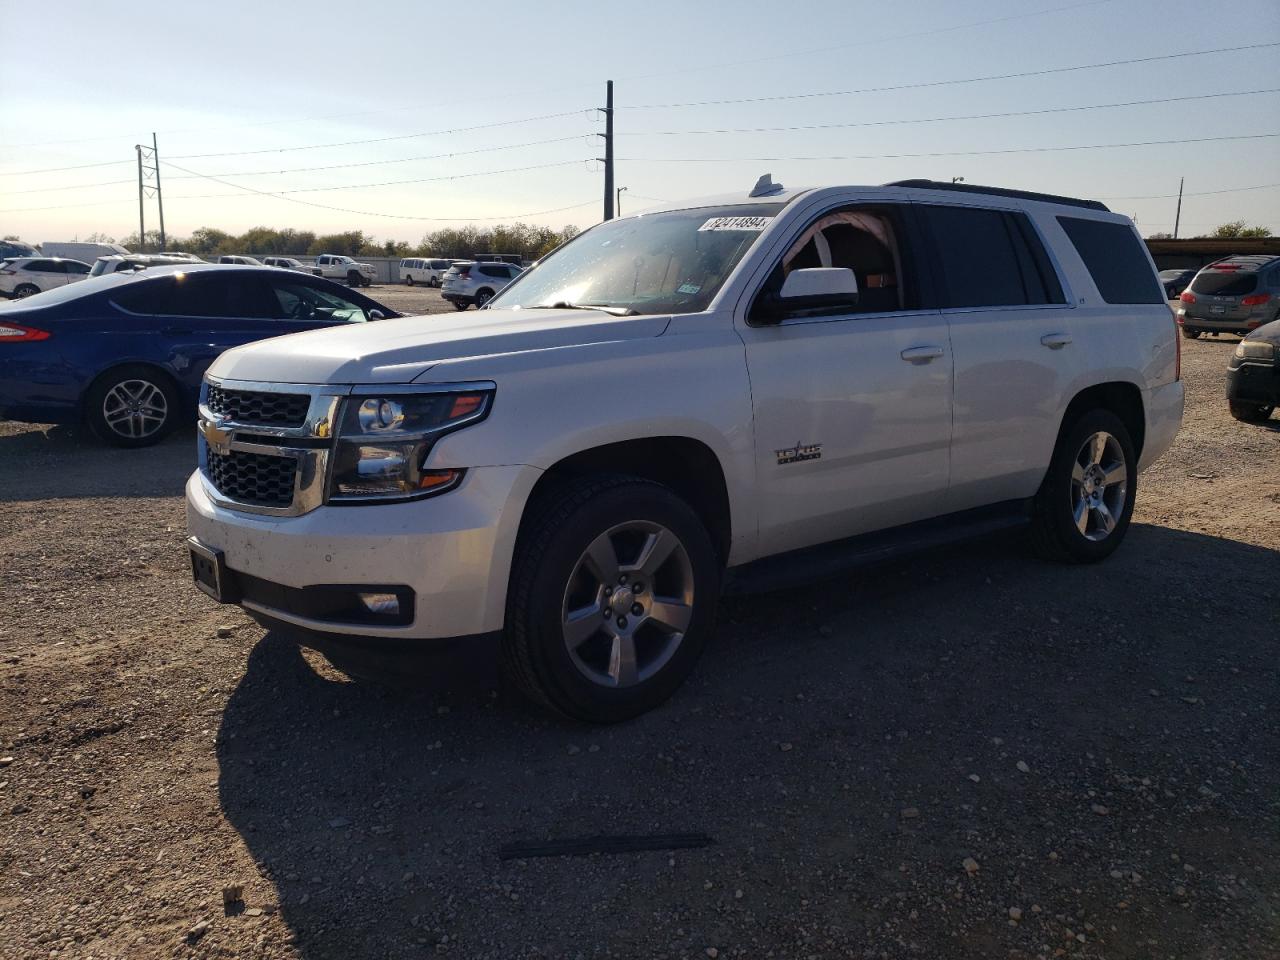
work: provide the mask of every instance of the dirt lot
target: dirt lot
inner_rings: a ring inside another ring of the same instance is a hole
[[[663,709],[619,728],[589,729],[547,719],[502,696],[460,667],[443,670],[440,690],[405,696],[356,683],[193,590],[185,564],[181,485],[193,462],[190,431],[142,453],[108,450],[70,431],[0,423],[0,957],[923,957],[1267,958],[1280,956],[1280,729],[1276,720],[1280,626],[1280,419],[1255,427],[1230,420],[1221,393],[1231,338],[1186,343],[1187,415],[1177,446],[1141,480],[1136,520],[1124,549],[1102,566],[1070,569],[1032,561],[1010,540],[962,548],[801,590],[732,602],[694,679]],[[703,831],[716,841],[704,850],[500,861],[498,846],[516,840]],[[373,288],[375,298],[438,302],[438,294]],[[243,904],[224,911],[226,885],[243,885]]]

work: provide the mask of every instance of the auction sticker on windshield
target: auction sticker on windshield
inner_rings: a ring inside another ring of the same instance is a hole
[[[764,216],[744,216],[742,217],[717,217],[711,218],[698,228],[698,232],[715,231],[741,231],[760,232],[770,223],[773,218]]]

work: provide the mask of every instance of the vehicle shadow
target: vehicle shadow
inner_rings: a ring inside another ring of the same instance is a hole
[[[181,495],[196,462],[194,429],[178,429],[156,445],[132,450],[107,446],[87,429],[61,425],[45,427],[6,423],[0,434],[0,500],[12,502],[91,497],[157,497]]]
[[[1136,524],[1124,549],[1103,565],[1067,567],[1033,561],[1007,540],[971,545],[778,594],[725,601],[719,628],[695,675],[667,705],[628,724],[595,729],[546,717],[446,666],[434,691],[410,695],[349,681],[274,633],[257,642],[223,715],[217,743],[220,805],[262,870],[246,890],[246,904],[279,908],[304,957],[375,957],[424,948],[470,956],[649,955],[658,941],[673,955],[700,955],[708,944],[752,941],[754,955],[792,953],[804,930],[824,930],[820,955],[857,954],[918,907],[901,934],[960,958],[994,955],[1014,932],[1002,905],[1068,897],[1108,936],[1108,956],[1145,956],[1148,937],[1210,954],[1227,928],[1265,935],[1250,900],[1206,896],[1171,912],[1159,887],[1174,851],[1208,865],[1220,858],[1262,891],[1279,884],[1280,842],[1267,822],[1268,797],[1277,796],[1280,731],[1265,719],[1278,691],[1274,662],[1280,553],[1241,542]],[[716,843],[699,851],[503,861],[497,849],[509,841],[705,831]],[[966,878],[958,865],[971,854],[982,860],[982,901],[1001,905],[958,937],[946,911],[928,908]],[[1117,908],[1114,891],[1091,894],[1115,862],[1153,878]],[[1195,573],[1232,570],[1231,590]],[[1206,807],[1195,788],[1208,782],[1220,803]],[[1224,756],[1242,773],[1223,775]]]

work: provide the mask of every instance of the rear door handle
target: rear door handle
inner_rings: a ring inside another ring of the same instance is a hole
[[[1040,337],[1041,344],[1051,349],[1060,349],[1072,343],[1072,338],[1069,334],[1061,333],[1053,333]]]
[[[917,364],[927,363],[943,356],[944,352],[942,347],[934,345],[926,345],[903,349],[900,354],[902,360]]]

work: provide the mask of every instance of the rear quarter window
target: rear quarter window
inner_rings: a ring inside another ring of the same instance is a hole
[[[1130,225],[1060,215],[1057,219],[1089,272],[1104,302],[1111,304],[1165,304],[1164,293],[1156,278],[1140,240]]]

